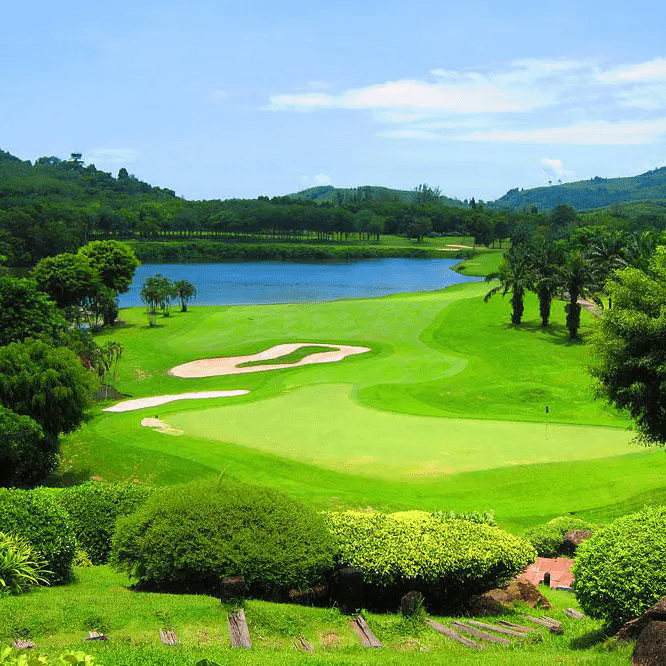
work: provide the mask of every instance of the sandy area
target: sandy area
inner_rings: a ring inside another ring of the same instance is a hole
[[[348,356],[368,352],[370,348],[358,346],[312,343],[291,343],[277,345],[256,354],[245,356],[213,358],[194,361],[177,366],[171,369],[168,373],[174,376],[186,378],[198,378],[225,375],[240,374],[287,368],[319,363],[324,363],[340,361]],[[265,364],[246,367],[237,367],[243,363],[276,359],[291,353],[304,346],[329,347],[334,347],[335,351],[322,352],[309,355],[295,363],[285,364]]]
[[[166,434],[177,436],[183,434],[182,430],[172,427],[167,423],[157,418],[143,418],[140,424],[144,427],[150,427],[156,430],[161,433]]]
[[[225,391],[214,391],[194,392],[179,394],[155,396],[123,401],[102,410],[108,412],[123,412],[136,410],[144,408],[157,406],[179,400],[185,400],[207,398],[231,397],[249,394],[248,390],[229,390]]]

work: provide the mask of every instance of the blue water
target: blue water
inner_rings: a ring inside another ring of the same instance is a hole
[[[268,304],[277,303],[318,302],[347,298],[373,297],[402,292],[433,291],[455,284],[480,280],[452,271],[451,267],[460,260],[444,259],[410,259],[391,258],[328,263],[248,262],[232,262],[197,264],[143,264],[137,270],[129,292],[120,296],[120,307],[142,306],[139,293],[145,278],[160,273],[174,280],[187,279],[196,286],[198,294],[193,303],[201,305]]]

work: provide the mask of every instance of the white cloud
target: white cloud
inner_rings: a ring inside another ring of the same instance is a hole
[[[314,175],[312,180],[316,186],[332,185],[332,180],[330,176],[322,172],[314,174]]]
[[[547,158],[545,157],[541,159],[542,170],[541,168],[541,175],[547,180],[566,180],[570,179],[575,175],[573,171],[565,169],[562,160],[553,158]]]
[[[332,107],[333,97],[324,93],[307,92],[309,93],[279,95],[271,96],[269,102],[269,109],[275,110],[310,111],[319,108]]]
[[[382,138],[399,139],[424,140],[431,140],[441,141],[445,138],[442,135],[432,132],[416,129],[400,129],[398,130],[390,130],[378,132],[377,136]]]
[[[616,123],[605,122],[589,123],[560,127],[540,128],[520,130],[495,130],[473,132],[457,137],[461,140],[470,141],[513,143],[553,144],[596,145],[632,145],[647,144],[652,142],[666,133],[666,118],[653,121]]]
[[[603,72],[598,75],[599,80],[606,83],[631,83],[647,81],[666,81],[666,59],[662,58],[657,58],[647,62],[623,66]]]
[[[136,162],[139,157],[139,152],[135,150],[127,148],[96,148],[84,154],[84,160],[89,163],[95,164],[99,163],[122,164],[131,164]]]

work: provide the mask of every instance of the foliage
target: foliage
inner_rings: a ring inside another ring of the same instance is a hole
[[[578,550],[573,571],[575,577],[573,588],[583,610],[591,617],[602,620],[609,626],[615,628],[625,622],[638,616],[663,597],[666,589],[666,506],[646,507],[641,511],[621,517],[582,543]]]
[[[564,535],[569,531],[574,530],[594,530],[596,526],[587,521],[571,516],[561,516],[553,519],[544,525],[540,525],[530,528],[523,533],[523,537],[533,545],[540,557],[556,557],[563,554],[562,549]]]
[[[43,489],[26,490],[14,489],[0,489],[0,531],[19,536],[30,544],[39,558],[43,560],[49,572],[45,576],[50,583],[60,583],[68,580],[71,574],[71,569],[77,546],[72,523],[66,511],[57,502],[51,493]]]
[[[174,285],[174,293],[181,303],[181,311],[186,313],[188,303],[196,297],[197,293],[195,285],[187,280],[183,279],[175,282]]]
[[[0,403],[17,413],[29,416],[41,426],[47,438],[57,438],[59,434],[73,432],[80,424],[91,399],[91,393],[95,385],[94,376],[84,368],[75,353],[65,348],[55,348],[39,340],[29,340],[25,342],[16,342],[0,348]]]
[[[596,379],[597,393],[619,408],[627,410],[636,424],[640,439],[646,443],[662,445],[666,442],[666,395],[663,387],[666,380],[666,348],[663,343],[666,333],[666,249],[658,248],[651,262],[649,274],[633,267],[615,272],[615,281],[608,283],[607,288],[614,306],[600,318],[592,338],[592,349],[597,361],[590,371]]]
[[[119,519],[113,542],[111,561],[143,583],[165,588],[172,586],[216,589],[221,577],[243,575],[248,585],[257,589],[310,586],[333,565],[333,545],[322,518],[308,507],[273,490],[222,479],[219,483],[199,482],[162,490],[149,499],[135,514]]]
[[[51,665],[76,666],[96,666],[97,663],[94,656],[88,655],[81,651],[63,653],[55,660],[51,660],[44,656],[36,655],[23,652],[21,653],[9,647],[5,647],[0,653],[0,665],[7,666],[47,666]]]
[[[92,564],[101,564],[107,562],[117,518],[133,513],[153,494],[154,489],[145,485],[126,483],[109,483],[90,481],[59,491],[56,498],[69,514],[79,547],[84,549]]]
[[[127,292],[134,276],[135,270],[138,266],[139,262],[130,246],[122,242],[109,240],[91,242],[79,249],[79,254],[88,258],[90,266],[97,271],[102,284],[106,287],[118,293],[123,293]]]
[[[492,274],[486,277],[486,282],[495,278],[499,279],[500,284],[489,291],[484,298],[484,302],[488,302],[491,297],[501,291],[503,296],[511,291],[512,297],[511,303],[512,307],[511,324],[516,325],[521,323],[524,310],[523,296],[530,283],[530,270],[529,255],[525,247],[520,244],[514,244],[506,254],[497,274]]]
[[[3,593],[20,594],[38,584],[48,582],[44,575],[49,573],[45,568],[44,563],[37,557],[29,543],[15,534],[6,534],[0,531],[0,599]]]
[[[147,304],[150,326],[154,325],[154,316],[159,308],[164,316],[168,316],[170,309],[170,304],[176,293],[173,281],[168,277],[158,273],[156,275],[146,277],[140,292],[140,298]]]
[[[54,303],[50,301],[47,295],[38,289],[37,283],[33,280],[2,275],[0,279],[0,346],[15,342],[23,342],[26,338],[44,336],[49,339],[56,338],[68,325]]]
[[[31,485],[43,479],[56,467],[58,449],[53,438],[49,439],[45,438],[42,428],[30,416],[20,415],[0,405],[0,486],[18,486]]]
[[[530,544],[493,526],[458,519],[440,520],[425,512],[415,511],[390,514],[348,511],[328,514],[329,526],[337,541],[340,564],[362,568],[366,582],[381,586],[420,582],[435,583],[450,596],[467,598],[471,595],[503,584],[533,560],[536,554]]]
[[[444,521],[457,519],[462,520],[466,520],[475,523],[497,526],[497,522],[493,511],[470,511],[458,512],[452,510],[448,511],[436,511],[431,514],[434,518]]]

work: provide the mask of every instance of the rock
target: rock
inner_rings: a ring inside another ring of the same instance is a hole
[[[562,554],[572,556],[574,555],[579,545],[594,533],[590,530],[578,529],[576,530],[570,530],[564,534],[562,544],[560,548]]]
[[[639,617],[628,622],[620,629],[616,636],[618,640],[632,640],[638,637],[649,624],[654,621],[662,622],[666,622],[666,597],[664,597]]]
[[[505,612],[509,604],[515,601],[521,601],[533,608],[551,609],[551,605],[546,597],[529,581],[522,579],[515,579],[507,587],[491,590],[475,598],[470,605],[470,611],[476,615],[491,615]]]
[[[666,622],[662,621],[651,621],[640,635],[636,644],[632,658],[632,666],[661,666],[666,663]]]
[[[423,608],[423,594],[419,591],[410,591],[401,598],[401,613],[405,616],[410,616],[419,610]]]

